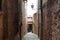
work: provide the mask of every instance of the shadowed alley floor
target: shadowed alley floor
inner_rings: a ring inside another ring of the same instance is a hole
[[[38,36],[35,34],[31,32],[27,33],[22,39],[23,40],[39,40]]]

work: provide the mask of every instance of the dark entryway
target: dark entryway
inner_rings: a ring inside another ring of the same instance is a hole
[[[32,24],[28,24],[28,32],[32,32]]]

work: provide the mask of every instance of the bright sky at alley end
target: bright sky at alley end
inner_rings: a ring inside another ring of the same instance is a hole
[[[27,0],[26,9],[27,16],[33,16],[34,13],[36,13],[38,8],[37,9],[38,5],[38,0]],[[32,2],[34,6],[34,9],[32,11],[31,4],[32,6]],[[46,1],[47,3],[47,0],[43,0],[43,5]]]

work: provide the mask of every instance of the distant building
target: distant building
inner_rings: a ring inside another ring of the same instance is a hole
[[[27,28],[27,32],[29,32],[33,30],[33,17],[27,17],[26,20]]]
[[[38,30],[42,30],[38,28],[41,28],[41,14],[35,13],[33,16],[33,33],[37,34],[39,37],[40,32],[39,34],[40,31]],[[39,22],[39,26],[38,24]]]

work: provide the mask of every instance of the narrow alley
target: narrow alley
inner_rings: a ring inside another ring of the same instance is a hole
[[[39,40],[38,35],[35,34],[31,32],[27,33],[22,39],[23,40]]]
[[[60,0],[0,0],[0,40],[60,40]]]

